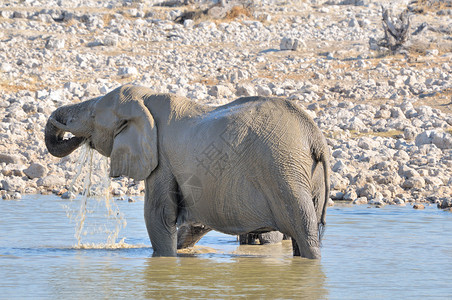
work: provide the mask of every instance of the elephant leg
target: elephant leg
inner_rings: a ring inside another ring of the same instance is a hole
[[[175,184],[170,178],[163,176],[155,176],[156,174],[152,174],[146,181],[146,191],[144,207],[144,217],[148,233],[153,249],[153,256],[176,256],[177,252],[177,229],[176,225],[177,213],[177,194],[173,192]]]
[[[287,213],[291,222],[285,222],[281,230],[292,238],[293,251],[293,255],[314,259],[318,259],[321,257],[320,250],[320,246],[318,230],[318,223],[315,208],[311,198],[313,197],[307,192],[302,192],[298,198],[290,202],[289,208],[291,208]]]
[[[280,243],[283,239],[283,235],[281,232],[277,231],[272,231],[270,232],[262,233],[258,235],[258,239],[259,239],[261,245],[269,244],[273,244]]]
[[[295,239],[292,239],[293,257],[294,256],[301,256],[298,246],[297,241],[296,243]]]
[[[206,234],[211,231],[211,229],[201,224],[184,224],[179,227],[177,234],[177,249],[182,249],[192,247]]]
[[[258,244],[257,240],[258,238],[258,234],[252,233],[245,233],[247,234],[243,234],[239,235],[239,241],[240,245],[254,245]]]

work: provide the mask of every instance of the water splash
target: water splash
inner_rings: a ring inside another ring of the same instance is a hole
[[[82,191],[78,210],[73,208],[69,205],[65,205],[67,216],[76,223],[75,237],[77,241],[75,248],[80,249],[86,249],[105,248],[110,249],[127,248],[132,247],[124,242],[124,238],[117,242],[120,232],[127,224],[126,220],[116,204],[113,200],[109,191],[110,183],[108,158],[102,156],[88,146],[88,144],[84,144],[80,149],[79,156],[76,164],[77,168],[77,172],[72,181],[69,190],[71,192],[81,187]],[[95,243],[83,242],[81,238],[100,234],[101,235],[108,235],[105,243]],[[92,222],[87,222],[87,216],[93,214]],[[101,209],[102,205],[106,211],[103,215],[98,213]],[[75,203],[79,198],[70,201]],[[97,211],[96,216],[93,215]]]

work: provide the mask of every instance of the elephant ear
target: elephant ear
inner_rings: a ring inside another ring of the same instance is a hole
[[[136,180],[145,180],[158,165],[157,138],[157,129],[153,118],[151,114],[144,104],[142,99],[129,99],[120,101],[120,105],[116,110],[119,120],[115,134],[111,155],[111,160],[110,177],[117,177],[122,175],[127,176]]]

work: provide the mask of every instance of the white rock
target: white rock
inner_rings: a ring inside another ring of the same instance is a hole
[[[356,192],[354,191],[356,190],[352,190],[350,191],[346,192],[343,198],[345,200],[353,201],[357,199],[358,197]]]
[[[60,188],[64,186],[66,182],[65,178],[61,176],[55,175],[48,175],[48,176],[38,179],[37,184],[40,188],[41,186],[49,189],[54,188]]]
[[[432,136],[434,132],[433,130],[429,130],[422,132],[416,136],[415,141],[416,146],[420,146],[426,144],[431,144],[433,140],[433,138]]]
[[[10,164],[22,164],[25,160],[25,158],[23,156],[15,154],[10,154],[0,153],[0,165],[1,163]]]
[[[353,204],[359,205],[368,204],[368,199],[365,197],[360,197],[356,199],[353,202]]]
[[[242,83],[244,84],[238,84],[236,88],[236,95],[239,96],[256,96],[257,94],[257,93],[255,89],[251,84],[247,83]]]
[[[10,177],[7,177],[1,181],[2,188],[7,191],[13,192],[18,191],[16,192],[21,192],[23,191],[25,187],[25,183],[22,178],[14,176]]]
[[[3,63],[0,64],[0,71],[4,72],[5,73],[11,72],[13,70],[13,66],[11,64],[3,62]]]
[[[383,199],[370,199],[372,200],[368,201],[368,204],[374,205],[383,206],[386,204]]]
[[[452,136],[450,133],[433,130],[429,130],[422,132],[416,136],[415,141],[416,146],[420,146],[424,145],[433,144],[437,147],[441,149],[452,149]]]
[[[287,50],[296,51],[300,48],[298,47],[306,47],[305,43],[301,40],[296,38],[293,38],[283,37],[280,43],[280,50]]]
[[[365,150],[369,150],[377,148],[380,146],[380,143],[368,137],[361,137],[358,141],[358,146],[363,149]]]
[[[399,170],[399,174],[404,177],[408,179],[412,178],[413,177],[420,177],[420,174],[415,169],[410,167],[406,165],[402,165]]]
[[[45,48],[50,50],[55,49],[63,49],[65,46],[65,40],[60,38],[52,37],[53,38],[48,39],[46,43]]]
[[[361,131],[366,128],[366,126],[360,118],[356,116],[355,116],[348,120],[344,127],[349,130]]]
[[[346,173],[348,170],[347,166],[344,162],[343,160],[339,160],[333,165],[332,170],[334,172],[339,172]]]
[[[214,85],[216,86],[212,86],[208,93],[210,95],[214,97],[221,98],[231,96],[233,93],[228,86],[222,85]]]
[[[261,96],[267,97],[272,95],[272,90],[266,85],[258,85],[257,88],[257,93],[260,97]]]
[[[425,177],[425,180],[426,184],[432,185],[436,187],[440,186],[444,184],[442,180],[441,179],[437,177],[429,176],[430,177]]]
[[[390,111],[385,109],[380,109],[382,110],[378,110],[375,115],[375,118],[380,118],[387,119],[391,117],[391,113]]]
[[[137,76],[138,74],[138,70],[134,67],[120,67],[118,71],[118,75],[122,77],[123,78],[131,77],[133,76]]]
[[[425,187],[425,180],[421,177],[413,177],[411,178],[406,180],[401,184],[402,188],[407,189],[421,189]]]
[[[452,149],[452,135],[448,133],[442,132],[433,132],[433,133],[431,136],[432,139],[432,143],[441,149]]]
[[[377,192],[377,190],[374,184],[368,183],[364,185],[364,187],[357,191],[359,192],[357,193],[359,197],[365,197],[369,199],[373,199],[375,196]]]
[[[193,28],[194,22],[194,21],[190,19],[186,19],[188,20],[185,20],[183,25],[184,25],[185,28]]]

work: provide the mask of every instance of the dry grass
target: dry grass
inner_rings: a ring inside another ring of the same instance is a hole
[[[113,18],[114,20],[114,16],[111,14],[105,14],[101,17],[103,18],[104,26],[109,26],[110,23]]]
[[[350,130],[350,133],[352,138],[366,137],[374,137],[393,138],[397,139],[401,136],[403,136],[403,131],[395,130],[390,130],[386,132],[371,132],[365,133],[353,130]]]
[[[193,20],[197,24],[198,24],[204,21],[212,21],[218,24],[225,20],[230,21],[234,20],[240,17],[245,17],[252,18],[252,12],[250,8],[238,5],[233,7],[227,12],[225,17],[221,19],[215,19],[209,16],[208,10],[203,10],[199,9],[191,11],[186,11],[174,21],[183,24],[185,20],[189,19]]]
[[[218,80],[215,78],[212,77],[208,78],[202,78],[198,80],[191,81],[190,84],[199,83],[203,84],[207,86],[212,86],[218,84]]]
[[[16,93],[20,91],[26,90],[27,91],[35,92],[44,88],[44,85],[39,84],[35,83],[32,83],[24,85],[18,85],[3,81],[0,81],[0,89],[9,93]]]
[[[452,1],[436,0],[417,0],[417,1],[412,2],[411,7],[414,12],[422,14],[422,13],[431,12],[436,12],[443,9],[447,9],[452,7]]]
[[[224,19],[227,20],[233,20],[241,16],[252,17],[252,13],[250,9],[246,7],[240,6],[235,6],[233,7],[232,7],[230,11],[229,11]]]

